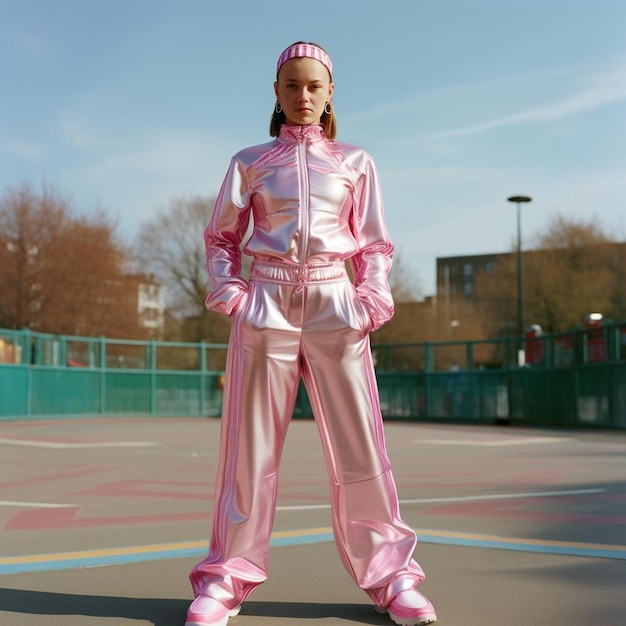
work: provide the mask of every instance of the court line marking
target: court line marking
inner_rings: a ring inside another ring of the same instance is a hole
[[[412,504],[445,503],[479,501],[519,499],[545,497],[554,497],[603,493],[607,491],[605,488],[590,488],[586,489],[552,491],[498,494],[488,494],[472,496],[445,497],[437,498],[408,499],[400,500],[400,505]],[[288,511],[326,509],[330,509],[330,504],[321,504],[317,505],[308,505],[278,506],[277,511]]]
[[[414,440],[413,443],[422,444],[449,445],[478,446],[476,447],[504,447],[509,446],[554,443],[559,442],[568,443],[576,440],[575,438],[563,437],[532,437],[528,438],[505,439],[487,441],[483,440],[465,440],[443,439],[424,439]]]
[[[62,504],[48,503],[26,502],[14,501],[6,501],[0,500],[0,506],[30,507],[33,508],[75,508],[75,505]]]
[[[57,570],[62,570],[194,557],[201,558],[207,555],[208,542],[204,540],[164,544],[158,544],[50,554],[40,554],[0,558],[0,575]],[[418,529],[419,542],[466,547],[485,548],[515,551],[618,560],[626,560],[626,546],[607,544],[601,544],[504,537],[461,532]],[[334,538],[331,527],[299,530],[272,532],[270,545],[274,548],[307,544],[332,542]]]
[[[414,504],[447,503],[481,501],[550,497],[593,494],[607,492],[603,487],[586,489],[520,493],[500,494],[488,494],[472,496],[412,499],[399,500],[401,505]],[[69,504],[46,503],[11,501],[0,500],[0,506],[5,506],[39,508],[76,508],[77,505]],[[321,510],[330,508],[330,503],[311,505],[283,505],[275,507],[277,511]]]
[[[157,442],[144,441],[130,442],[70,442],[57,442],[33,440],[17,439],[0,438],[0,444],[29,447],[52,449],[82,449],[105,448],[126,448],[159,446],[161,444]]]

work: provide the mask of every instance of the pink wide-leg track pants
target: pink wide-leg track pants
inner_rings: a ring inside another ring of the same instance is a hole
[[[237,606],[266,578],[270,540],[276,504],[279,463],[301,376],[305,384],[320,434],[329,475],[334,535],[342,562],[355,582],[380,606],[387,606],[401,590],[416,587],[425,576],[412,557],[416,544],[416,535],[400,518],[397,493],[386,451],[376,382],[369,344],[369,317],[341,263],[301,266],[254,262],[247,296],[234,315],[228,354],[214,516],[209,555],[192,570],[190,578],[196,596],[208,590],[230,607]]]

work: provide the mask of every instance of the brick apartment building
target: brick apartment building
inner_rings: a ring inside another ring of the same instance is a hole
[[[493,273],[501,262],[516,262],[516,252],[500,253],[444,257],[437,257],[436,262],[437,284],[437,298],[444,301],[448,299],[461,297],[466,301],[470,301],[474,298],[481,276],[487,276]],[[612,263],[619,275],[626,277],[626,242],[613,244],[615,252],[612,256]],[[528,259],[529,255],[540,254],[542,250],[529,250],[523,252],[523,258]]]

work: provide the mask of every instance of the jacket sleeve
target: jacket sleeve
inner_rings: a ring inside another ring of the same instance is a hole
[[[233,314],[248,290],[248,284],[241,276],[241,242],[246,232],[250,216],[250,192],[241,164],[233,157],[221,188],[210,221],[204,232],[207,270],[212,287],[204,303],[207,309],[229,315]]]
[[[360,300],[364,303],[370,315],[372,323],[372,331],[377,329],[391,319],[394,313],[394,304],[388,280],[388,275],[391,268],[393,253],[393,245],[385,224],[383,203],[379,179],[374,162],[369,158],[357,184],[355,203],[352,220],[352,230],[358,244],[358,252],[352,259],[356,291]]]

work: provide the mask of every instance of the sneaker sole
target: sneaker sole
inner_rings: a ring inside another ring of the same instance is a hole
[[[185,626],[220,626],[225,625],[230,617],[234,617],[239,614],[240,610],[241,610],[241,606],[239,606],[229,611],[223,620],[220,620],[220,622],[211,624],[207,622],[189,621],[185,621]]]
[[[387,614],[392,621],[399,626],[425,626],[436,622],[438,618],[434,615],[429,615],[415,619],[404,618],[393,614],[387,609],[379,607],[375,607],[376,612],[380,614]]]

